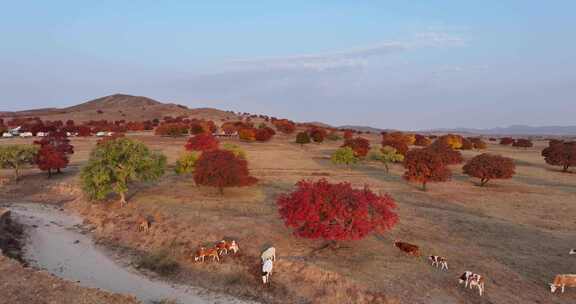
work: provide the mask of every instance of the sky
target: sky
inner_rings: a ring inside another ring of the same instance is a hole
[[[576,125],[576,1],[499,0],[485,1],[438,0],[384,1],[339,0],[243,1],[8,1],[0,0],[0,111],[69,106],[114,93],[133,94],[194,107],[208,107],[284,117],[298,121],[321,121],[337,126],[346,124],[412,130],[461,127],[488,128],[518,124],[535,125]]]

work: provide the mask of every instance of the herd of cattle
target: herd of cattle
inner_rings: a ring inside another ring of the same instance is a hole
[[[467,270],[459,276],[459,284],[464,284],[464,287],[472,289],[477,288],[480,296],[482,296],[485,290],[485,277],[479,274]],[[560,274],[555,276],[554,281],[549,284],[551,292],[554,293],[559,287],[564,294],[565,287],[576,287],[576,274]],[[419,247],[416,245],[395,240],[394,246],[409,255],[417,257],[421,256]],[[448,270],[447,258],[439,256],[432,255],[427,257],[432,265],[438,268]],[[571,255],[576,255],[576,249],[571,249],[569,253]]]
[[[206,258],[210,259],[214,262],[219,262],[221,257],[230,253],[236,255],[240,249],[238,243],[234,240],[221,240],[210,248],[202,246],[198,248],[194,255],[194,262],[204,262]],[[261,253],[261,275],[262,281],[265,286],[270,284],[270,278],[273,268],[273,264],[276,260],[276,251],[275,247],[269,247]],[[464,284],[464,288],[477,289],[481,297],[485,290],[485,277],[479,274],[467,270],[458,277],[459,285]],[[549,284],[551,292],[554,293],[559,287],[564,294],[565,287],[576,287],[576,274],[559,274],[554,278],[553,282]],[[419,246],[405,242],[395,240],[393,245],[410,256],[421,257]],[[435,255],[431,255],[426,258],[430,261],[432,266],[448,271],[448,260],[444,257]],[[144,219],[139,222],[137,229],[138,231],[147,233],[151,230],[152,221],[149,219]],[[568,255],[576,255],[576,249],[571,249]]]

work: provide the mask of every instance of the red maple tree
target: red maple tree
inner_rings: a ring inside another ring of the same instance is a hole
[[[194,173],[194,181],[199,185],[217,187],[221,195],[225,187],[233,187],[248,186],[257,182],[256,178],[252,177],[249,173],[247,161],[241,158],[236,156],[233,152],[225,150],[213,150],[203,152],[196,163]]]
[[[255,139],[258,141],[263,142],[269,141],[276,133],[272,128],[265,126],[256,129],[255,135]]]
[[[545,148],[541,153],[547,163],[554,166],[562,166],[563,172],[567,172],[570,166],[576,166],[576,142],[551,141],[549,144],[549,147]]]
[[[484,186],[490,179],[507,179],[512,177],[515,173],[515,165],[512,159],[498,155],[485,153],[476,156],[469,160],[463,167],[463,172],[468,175],[480,179],[480,186]]]
[[[510,145],[514,143],[514,139],[510,137],[503,137],[502,139],[501,137],[499,144],[502,145]]]
[[[443,162],[447,165],[452,165],[459,164],[463,162],[463,158],[461,152],[457,150],[451,148],[448,144],[440,140],[434,141],[434,143],[427,147],[425,149],[434,153],[438,155]]]
[[[185,149],[189,151],[206,151],[218,149],[219,145],[219,141],[213,136],[209,133],[200,133],[188,139],[185,145]]]
[[[522,138],[518,138],[520,139],[516,139],[512,144],[512,146],[517,147],[528,148],[533,146],[533,144],[531,140]]]
[[[322,238],[333,243],[340,240],[360,240],[372,232],[382,233],[392,228],[398,221],[398,216],[394,211],[396,204],[392,197],[387,194],[375,194],[366,186],[362,189],[353,189],[350,183],[329,183],[324,179],[315,182],[303,180],[296,184],[297,189],[290,193],[280,195],[277,201],[278,211],[286,226],[292,228],[295,235],[300,237],[314,239]]]
[[[428,182],[440,182],[449,180],[451,176],[451,171],[447,168],[446,163],[439,154],[427,148],[412,149],[407,153],[404,162],[404,166],[406,170],[403,177],[408,181],[413,182],[417,182],[422,184],[422,189],[425,190]]]
[[[327,133],[325,129],[317,127],[315,127],[308,130],[308,131],[310,138],[315,142],[319,143],[323,142],[325,138],[327,135]]]
[[[39,169],[43,171],[47,171],[50,178],[52,175],[52,170],[59,172],[68,165],[69,161],[65,153],[56,149],[51,145],[45,145],[40,148],[36,157],[36,163]]]
[[[355,137],[357,138],[349,139],[345,140],[344,145],[343,143],[342,147],[349,147],[353,150],[355,155],[358,157],[365,157],[367,154],[370,148],[370,143],[367,139],[360,137]]]
[[[414,145],[419,146],[427,146],[431,144],[431,140],[425,136],[424,136],[420,134],[415,134],[415,141]]]

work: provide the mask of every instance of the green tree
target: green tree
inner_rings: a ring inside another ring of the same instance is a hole
[[[36,146],[28,145],[7,145],[5,146],[0,146],[0,167],[4,169],[13,169],[16,181],[20,180],[21,172],[22,170],[35,164],[38,149]]]
[[[404,160],[404,155],[400,154],[395,148],[388,146],[384,146],[381,150],[380,159],[379,159],[384,165],[386,173],[387,172],[389,172],[389,164],[392,163],[396,163],[403,162]]]
[[[235,144],[228,143],[224,143],[226,144],[223,144],[222,149],[225,150],[232,152],[235,156],[241,159],[246,159],[246,152],[239,146]]]
[[[195,165],[201,153],[194,151],[190,152],[187,152],[181,155],[181,157],[177,160],[176,164],[175,169],[176,174],[181,175],[186,174],[190,174],[194,172]]]
[[[309,144],[311,141],[309,134],[306,132],[299,132],[296,137],[296,143],[300,144],[302,146],[305,144]]]
[[[344,165],[348,168],[352,165],[356,164],[358,162],[358,158],[350,147],[343,147],[338,149],[332,154],[331,158],[331,162],[336,165]]]
[[[90,199],[100,200],[105,199],[108,194],[115,193],[120,196],[120,203],[122,207],[126,203],[126,199],[125,195],[128,190],[129,183],[136,181],[154,181],[160,178],[164,173],[166,162],[166,157],[159,153],[152,152],[141,142],[129,139],[125,137],[121,137],[113,140],[106,141],[101,143],[92,151],[87,165],[82,168],[81,177],[83,189]]]

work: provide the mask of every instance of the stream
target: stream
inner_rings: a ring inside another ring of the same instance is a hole
[[[76,282],[81,286],[102,289],[110,292],[135,295],[140,301],[149,304],[165,299],[175,300],[178,304],[206,304],[210,303],[229,304],[239,304],[256,303],[236,299],[230,296],[212,293],[200,288],[176,284],[149,278],[128,266],[122,265],[109,256],[104,249],[94,243],[89,234],[81,233],[82,218],[67,214],[53,206],[36,204],[9,204],[14,220],[26,226],[26,236],[24,251],[24,258],[31,266],[45,270],[61,278]]]

